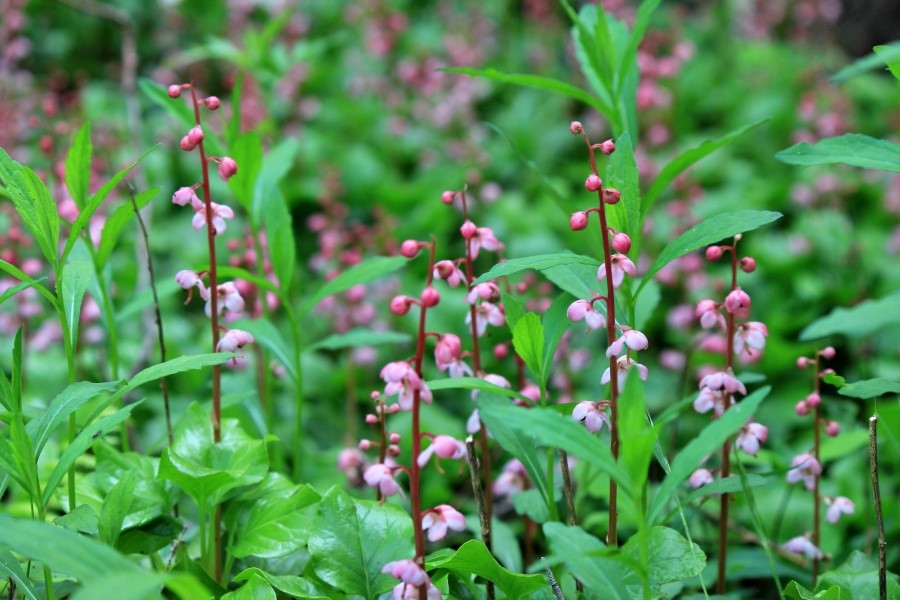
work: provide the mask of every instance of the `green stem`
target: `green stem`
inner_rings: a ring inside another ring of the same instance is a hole
[[[206,522],[207,518],[207,511],[204,505],[198,505],[198,523],[201,555],[200,559],[202,564],[203,564],[209,569],[208,557],[209,555],[208,549],[207,528]]]

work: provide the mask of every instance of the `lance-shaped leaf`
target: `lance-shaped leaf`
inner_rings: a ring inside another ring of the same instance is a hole
[[[846,134],[841,136],[826,138],[813,144],[802,142],[776,153],[776,158],[786,163],[803,166],[833,164],[843,164],[870,169],[900,173],[900,145],[884,140],[860,134]]]

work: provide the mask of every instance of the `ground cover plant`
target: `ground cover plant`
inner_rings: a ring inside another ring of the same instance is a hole
[[[223,598],[729,598],[862,599],[900,597],[896,467],[900,461],[900,148],[894,141],[900,114],[900,47],[872,21],[894,17],[835,1],[711,2],[546,1],[184,2],[0,0],[0,595],[10,598]]]

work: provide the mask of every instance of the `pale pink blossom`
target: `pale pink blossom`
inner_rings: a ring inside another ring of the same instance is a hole
[[[377,463],[368,467],[364,473],[363,478],[368,486],[378,489],[382,495],[386,497],[399,493],[400,489],[399,484],[394,480],[392,468],[382,463]]]
[[[384,392],[386,396],[398,395],[398,403],[401,410],[412,411],[415,394],[418,390],[420,399],[426,403],[431,403],[433,395],[409,363],[404,361],[390,362],[382,369],[380,375],[386,384]]]
[[[527,471],[522,463],[518,459],[513,459],[505,464],[499,477],[494,481],[493,490],[496,496],[506,496],[526,489],[529,483]]]
[[[768,434],[768,427],[755,422],[751,422],[744,427],[735,442],[735,447],[742,450],[751,456],[755,456],[758,452],[761,444],[767,440]]]
[[[337,465],[338,469],[345,472],[350,471],[355,471],[361,467],[365,462],[366,457],[356,448],[343,448],[338,455]]]
[[[750,296],[740,288],[736,288],[727,295],[725,302],[725,306],[729,313],[741,318],[745,318],[749,315],[751,302]]]
[[[467,433],[472,434],[478,433],[480,431],[481,425],[479,416],[477,408],[472,412],[466,422],[466,429]]]
[[[486,331],[488,324],[497,327],[504,325],[505,321],[505,315],[500,306],[489,302],[482,302],[476,308],[476,332],[479,337],[483,335]],[[465,318],[466,324],[471,324],[471,311],[467,311]]]
[[[496,251],[502,249],[503,245],[498,241],[492,229],[488,227],[475,227],[471,221],[466,221],[461,229],[463,236],[470,241],[470,250],[472,259],[476,259],[481,248],[491,251]]]
[[[577,322],[583,319],[589,328],[593,330],[605,327],[606,323],[605,317],[595,309],[590,301],[586,300],[577,300],[570,304],[567,310],[567,316],[571,322]]]
[[[820,559],[824,558],[822,551],[812,543],[808,536],[798,536],[793,538],[781,546],[782,549],[788,552],[805,556],[809,559]]]
[[[380,572],[389,574],[396,579],[398,579],[404,584],[419,587],[426,584],[429,580],[428,575],[420,565],[413,560],[409,559],[404,559],[387,563]]]
[[[460,338],[453,334],[445,334],[440,336],[434,350],[435,361],[438,369],[442,371],[448,371],[449,377],[461,377],[467,375],[473,375],[471,368],[464,362],[461,359],[462,350]]]
[[[762,351],[764,349],[768,332],[767,326],[761,322],[748,322],[737,326],[734,336],[733,343],[733,348],[735,353],[739,354],[746,349],[748,353],[752,350]]]
[[[461,513],[451,506],[447,504],[441,504],[426,512],[422,517],[422,529],[428,531],[428,537],[429,541],[435,542],[442,539],[446,536],[448,529],[455,531],[463,531],[466,527],[465,517]]]
[[[448,435],[438,435],[433,438],[429,446],[419,454],[417,462],[420,467],[425,466],[433,454],[440,458],[454,460],[464,459],[467,455],[466,444]]]
[[[815,481],[822,471],[820,463],[810,453],[803,453],[793,458],[791,464],[791,468],[788,472],[787,477],[787,482],[792,483],[803,482],[806,489],[812,491],[815,486]]]
[[[209,203],[212,209],[212,223],[214,231],[214,236],[223,233],[226,229],[225,219],[230,219],[234,218],[234,212],[230,207],[213,202]],[[201,204],[197,209],[192,220],[192,225],[195,230],[201,229],[206,223],[206,208],[205,204]]]
[[[490,281],[475,285],[467,295],[465,300],[470,304],[475,304],[479,298],[485,301],[492,302],[497,302],[501,296],[500,290],[496,283]]]
[[[853,514],[855,511],[855,504],[847,497],[840,496],[833,499],[826,498],[826,502],[829,506],[826,512],[826,520],[831,523],[837,523],[840,518],[841,514]]]
[[[199,203],[200,201],[196,195],[194,187],[181,187],[173,193],[172,199],[173,203],[181,206],[185,206],[188,204],[192,204],[195,202]]]
[[[584,401],[577,404],[573,410],[572,415],[572,419],[583,423],[586,429],[591,432],[599,432],[605,424],[609,428],[611,427],[609,418],[606,412],[600,409],[597,403],[589,401]]]
[[[253,343],[254,337],[248,332],[237,329],[230,329],[221,337],[217,345],[217,351],[232,352],[242,348],[248,344]]]
[[[636,268],[634,263],[625,254],[614,254],[611,258],[611,275],[614,288],[620,288],[626,274],[632,276],[636,276]],[[606,263],[600,265],[598,270],[597,279],[601,282],[606,276]]]
[[[726,371],[717,371],[709,374],[702,378],[699,385],[700,388],[708,388],[713,391],[725,391],[732,394],[739,392],[746,395],[747,391],[743,383],[739,381],[730,370]]]
[[[245,302],[234,283],[232,282],[227,282],[217,286],[217,309],[220,316],[224,316],[226,310],[236,314],[242,312],[245,306]],[[207,316],[212,316],[212,311],[211,296],[208,290],[200,288],[201,296],[206,300],[205,311]]]
[[[637,330],[629,329],[623,332],[621,336],[614,341],[608,348],[605,356],[610,357],[622,354],[625,346],[635,351],[640,351],[648,348],[648,340],[645,334]]]
[[[708,469],[701,468],[694,471],[689,478],[689,484],[693,489],[697,489],[714,481],[712,474]]]
[[[191,270],[182,270],[175,274],[175,281],[182,289],[187,290],[195,286],[203,286],[200,276],[195,272]]]
[[[698,302],[695,312],[695,316],[700,320],[701,327],[705,329],[709,329],[717,325],[724,329],[727,325],[724,317],[719,310],[719,304],[709,298]]]
[[[452,287],[457,287],[461,282],[465,280],[465,275],[461,269],[453,262],[449,260],[443,260],[436,263],[433,268],[433,277],[439,279],[444,279]]]
[[[694,410],[701,414],[704,414],[720,405],[722,396],[720,392],[715,392],[707,388],[702,388],[699,393],[693,404]]]
[[[617,372],[617,380],[618,388],[621,392],[625,384],[629,372],[631,368],[637,368],[640,379],[646,381],[648,378],[648,370],[645,365],[638,363],[626,355],[618,358],[617,363],[618,367]],[[610,368],[607,367],[601,378],[601,384],[608,384],[611,380]]]
[[[392,600],[419,600],[420,596],[420,587],[400,582],[392,590]],[[443,600],[442,594],[429,580],[426,584],[426,600]]]

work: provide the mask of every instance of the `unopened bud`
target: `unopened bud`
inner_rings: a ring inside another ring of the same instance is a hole
[[[204,134],[202,128],[199,126],[195,126],[188,131],[187,138],[191,145],[195,146],[201,142],[204,138]]]
[[[377,423],[378,421],[378,417],[374,414],[368,414],[365,416],[365,420],[366,424],[373,425]]]
[[[821,396],[817,393],[813,392],[806,397],[805,402],[809,407],[818,407],[821,403]]]
[[[740,260],[739,266],[741,270],[746,273],[752,273],[756,268],[756,261],[751,257],[745,257]]]
[[[167,90],[169,97],[174,99],[181,97],[182,89],[180,85],[173,85],[168,86]]]
[[[585,182],[585,187],[588,191],[595,192],[600,189],[602,185],[602,181],[600,177],[592,172],[587,178]]]
[[[463,238],[467,239],[471,239],[476,235],[477,231],[477,227],[471,220],[466,220],[463,224],[460,229]]]
[[[508,355],[509,349],[507,344],[498,344],[494,346],[493,351],[494,357],[499,360],[505,359]]]
[[[220,164],[219,162],[218,173],[221,179],[226,182],[234,175],[238,172],[238,167],[236,161],[229,157],[222,157]]]
[[[612,241],[612,245],[616,252],[623,254],[627,254],[631,248],[631,240],[629,236],[624,233],[620,232],[615,234]]]
[[[801,369],[805,369],[809,365],[810,361],[808,357],[799,357],[796,362],[797,367]]]
[[[394,432],[390,434],[389,439],[390,443],[393,444],[398,444],[400,441],[401,437],[399,433]]]
[[[455,192],[447,190],[449,191],[444,191],[441,195],[441,200],[443,204],[449,205],[453,204],[455,196]]]
[[[217,110],[220,106],[220,101],[218,97],[214,96],[208,96],[203,102],[209,109],[213,111]]]
[[[409,312],[412,301],[409,297],[402,295],[398,295],[391,300],[389,308],[391,313],[399,316],[403,316]]]
[[[371,447],[371,441],[366,439],[361,439],[358,444],[358,448],[363,451],[368,451]]]
[[[613,140],[610,139],[605,141],[600,144],[600,149],[604,154],[609,155],[613,153],[616,148],[615,144]]]
[[[612,205],[616,204],[620,201],[621,195],[618,189],[612,188],[608,188],[603,191],[603,201],[607,204]]]
[[[805,401],[798,401],[795,406],[795,411],[797,415],[804,416],[808,415],[809,411],[809,407],[807,405]]]
[[[182,150],[187,151],[191,151],[195,149],[196,145],[192,143],[187,134],[181,138],[180,142],[180,146]]]
[[[723,251],[721,246],[709,246],[706,251],[706,256],[707,260],[713,261],[717,261],[721,259],[723,255]]]
[[[825,427],[825,432],[828,436],[833,437],[837,436],[840,431],[840,426],[837,422],[833,421],[829,421]]]
[[[582,211],[578,211],[573,213],[570,218],[570,230],[575,231],[584,230],[588,224],[588,216],[586,212]]]
[[[425,307],[432,307],[437,305],[440,300],[440,296],[438,291],[433,287],[429,286],[424,289],[421,295],[421,299],[422,303]]]
[[[388,446],[387,450],[387,454],[390,456],[394,457],[399,456],[400,452],[400,448],[396,445],[393,445],[393,444]],[[399,409],[399,405],[394,405],[398,406]]]
[[[583,127],[580,121],[572,121],[569,126],[569,130],[573,135],[577,135],[583,133]]]
[[[836,354],[836,351],[834,347],[829,346],[822,350],[821,353],[822,357],[828,360],[830,360],[834,358]]]
[[[420,248],[419,243],[415,240],[409,239],[404,241],[401,245],[400,251],[403,256],[410,259],[415,257],[418,253]]]

